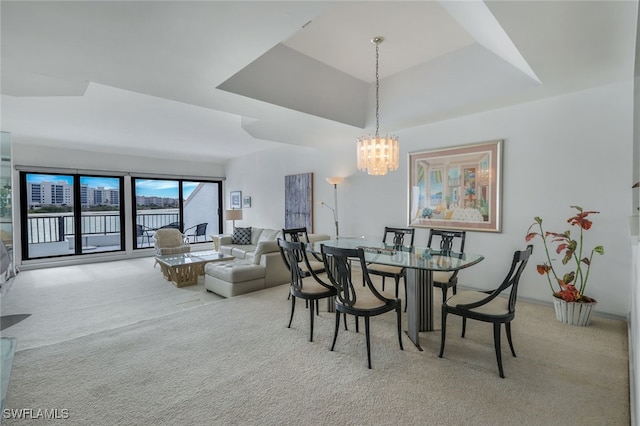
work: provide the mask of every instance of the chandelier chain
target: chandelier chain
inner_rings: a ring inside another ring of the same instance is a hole
[[[375,134],[377,139],[379,136],[379,46],[380,42],[376,40],[375,44],[376,54],[376,74],[375,72],[376,83],[376,132]]]

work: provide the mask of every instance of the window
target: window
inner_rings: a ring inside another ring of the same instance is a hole
[[[135,207],[134,220],[136,232],[134,239],[134,248],[147,248],[153,245],[152,235],[160,228],[176,228],[185,233],[189,239],[190,243],[201,243],[209,241],[208,234],[216,234],[221,232],[222,224],[220,213],[220,207],[222,203],[221,182],[209,182],[178,179],[176,180],[133,178],[133,196]]]
[[[154,246],[153,234],[159,229],[165,227],[174,227],[184,232],[192,244],[210,242],[209,235],[221,233],[222,182],[179,179],[161,179],[131,178],[132,199],[124,198],[124,186],[126,177],[68,173],[47,173],[20,171],[22,241],[22,260],[42,258],[82,255],[94,253],[124,251],[126,242],[131,242],[134,249],[147,249]],[[132,223],[133,235],[124,235],[126,221]]]
[[[210,241],[209,235],[222,233],[222,226],[220,214],[221,198],[221,184],[218,182],[207,182],[183,181],[182,184],[184,220],[185,227],[184,232],[191,244]]]
[[[22,198],[21,210],[23,229],[22,238],[23,258],[28,259],[123,250],[124,241],[121,229],[123,215],[122,202],[122,195],[123,178],[64,174],[49,174],[20,172]]]
[[[81,238],[82,243],[81,247],[82,253],[119,250],[123,248],[123,242],[121,228],[121,219],[123,211],[121,207],[121,178],[107,177],[96,177],[82,176],[78,178],[80,182]]]

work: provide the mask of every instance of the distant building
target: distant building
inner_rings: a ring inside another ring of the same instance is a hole
[[[52,182],[43,181],[38,183],[27,183],[27,193],[28,207],[48,206],[51,205],[56,206],[73,205],[73,186],[64,181]],[[120,193],[119,189],[111,189],[102,187],[94,188],[85,184],[80,186],[80,203],[82,207],[87,207],[103,205],[113,205],[118,206],[120,201]]]
[[[141,206],[173,207],[178,207],[178,199],[176,198],[165,197],[145,196],[136,196],[136,205],[140,207]]]
[[[39,183],[29,183],[27,187],[27,192],[28,206],[30,207],[34,206],[53,205],[60,206],[73,204],[73,187],[65,182],[64,181],[52,182],[43,181]]]

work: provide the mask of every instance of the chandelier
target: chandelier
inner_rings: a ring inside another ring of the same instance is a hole
[[[379,44],[385,39],[379,36],[372,39],[371,43],[375,45],[376,53],[376,129],[375,136],[363,136],[357,139],[357,166],[359,170],[366,171],[370,175],[386,175],[388,171],[392,171],[397,169],[399,165],[399,144],[397,136],[379,136],[379,74],[378,70],[379,54]]]

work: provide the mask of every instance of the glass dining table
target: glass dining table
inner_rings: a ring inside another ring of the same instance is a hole
[[[403,267],[406,271],[407,283],[407,322],[408,326],[407,335],[418,349],[422,350],[419,341],[419,332],[433,331],[433,271],[454,271],[466,268],[476,264],[483,260],[484,256],[478,254],[449,252],[427,248],[389,245],[384,243],[356,238],[340,238],[332,240],[327,240],[314,243],[310,248],[314,253],[321,253],[321,244],[342,248],[363,248],[366,262],[387,265]]]

